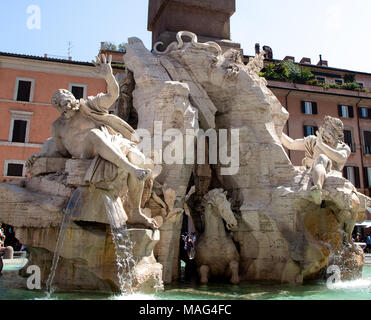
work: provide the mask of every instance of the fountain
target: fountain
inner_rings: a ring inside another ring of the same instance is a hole
[[[342,124],[340,120],[327,117],[317,136],[295,141],[282,133],[289,115],[258,74],[263,66],[264,51],[244,65],[239,50],[222,48],[215,42],[199,43],[197,36],[189,31],[181,31],[167,49],[149,51],[139,38],[129,38],[124,58],[127,71],[121,78],[133,99],[120,99],[126,112],[134,108],[138,116],[136,131],[125,121],[106,112],[119,96],[119,86],[112,74],[109,58],[102,56],[96,60],[97,71],[107,81],[108,93],[78,101],[66,90],[59,90],[53,98],[53,104],[62,114],[52,127],[53,137],[46,142],[41,153],[31,156],[28,162],[30,179],[0,185],[0,221],[15,226],[18,239],[30,248],[31,256],[30,263],[39,265],[43,274],[52,266],[47,288],[53,283],[59,288],[152,293],[166,285],[173,285],[180,277],[179,246],[183,214],[192,216],[199,239],[196,249],[196,261],[201,282],[213,285],[215,277],[219,276],[243,287],[245,281],[272,282],[283,284],[302,284],[306,280],[321,279],[327,266],[336,265],[341,269],[341,280],[360,278],[363,264],[363,253],[348,237],[355,223],[363,219],[365,211],[371,200],[357,191],[351,183],[342,177],[340,171],[349,155],[347,148],[341,140]],[[302,167],[294,167],[283,146],[308,150]],[[213,239],[212,224],[226,240],[225,248]],[[206,156],[208,162],[189,161],[197,148],[197,157]],[[66,123],[75,124],[66,130]],[[55,272],[59,256],[59,269]],[[69,200],[65,214],[63,209]]]

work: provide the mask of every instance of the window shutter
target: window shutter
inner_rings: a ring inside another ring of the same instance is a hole
[[[371,112],[369,108],[366,108],[367,110],[368,119],[371,119]]]
[[[355,182],[355,186],[356,188],[360,188],[360,176],[359,169],[358,167],[354,167]]]
[[[342,116],[342,106],[340,105],[338,105],[338,114],[341,118]]]
[[[349,119],[350,118],[354,118],[354,113],[353,106],[348,106]]]
[[[362,109],[359,107],[357,107],[357,114],[359,118],[362,118]]]
[[[364,188],[368,188],[369,186],[368,176],[368,172],[367,167],[363,167],[363,176]]]
[[[305,114],[305,101],[301,101],[301,105],[302,113]]]
[[[312,127],[314,128],[314,134],[316,137],[316,132],[318,131],[318,127],[316,126]]]
[[[307,137],[307,126],[303,126],[304,137]]]
[[[349,130],[345,130],[343,131],[344,133],[344,141],[351,149],[353,153],[352,138],[351,131]]]
[[[314,114],[318,114],[317,103],[316,102],[312,102],[312,113]]]
[[[371,136],[369,131],[364,131],[364,149],[366,154],[370,154],[371,152]]]

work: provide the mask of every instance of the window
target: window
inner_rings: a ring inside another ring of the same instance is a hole
[[[353,107],[351,106],[342,105],[338,105],[338,113],[340,117],[345,118],[354,118],[354,114]]]
[[[12,142],[17,142],[24,143],[26,138],[27,121],[23,120],[14,120],[13,127]]]
[[[70,86],[70,92],[74,95],[76,99],[86,98],[86,93],[87,85],[81,84],[75,84],[71,83]]]
[[[336,79],[334,80],[335,84],[339,85],[343,85],[343,80],[341,79]]]
[[[11,142],[22,143],[28,143],[29,137],[30,118],[33,113],[33,112],[18,111],[12,110],[11,111],[11,119],[9,135],[9,141]]]
[[[371,118],[371,112],[369,112],[369,109],[365,107],[359,107],[358,110],[358,115],[360,118],[367,119]]]
[[[316,131],[318,131],[318,127],[316,126],[311,126],[305,125],[304,128],[304,136],[306,137],[312,135],[316,135]]]
[[[9,177],[25,177],[26,173],[25,161],[21,160],[5,160],[4,171],[4,176]]]
[[[325,83],[326,82],[326,78],[324,77],[315,77],[316,80],[321,83]]]
[[[34,79],[23,78],[17,77],[16,80],[14,98],[14,100],[18,101],[27,102],[32,102],[33,100]]]
[[[355,166],[345,166],[343,170],[343,174],[344,178],[348,179],[356,188],[360,188],[360,183],[359,168]]]
[[[317,105],[317,103],[316,102],[302,101],[301,103],[302,109],[302,113],[307,114],[318,114]]]
[[[350,147],[351,151],[351,152],[355,152],[355,146],[352,139],[352,134],[351,130],[344,130],[344,142]]]
[[[370,155],[371,153],[371,132],[369,131],[364,131],[364,153],[368,155]]]
[[[371,167],[365,167],[363,168],[364,178],[364,187],[367,188],[371,187]]]
[[[364,84],[361,82],[356,82],[359,86],[360,88],[364,88]]]

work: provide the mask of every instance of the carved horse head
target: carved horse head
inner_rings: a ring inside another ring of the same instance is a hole
[[[206,194],[203,199],[203,205],[206,209],[208,205],[211,207],[210,210],[205,210],[205,212],[209,212],[217,218],[223,219],[226,223],[226,225],[229,230],[233,230],[237,228],[237,221],[231,208],[231,203],[226,199],[227,192],[223,192],[223,189],[213,189]]]

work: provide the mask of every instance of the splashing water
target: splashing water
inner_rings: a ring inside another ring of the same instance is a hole
[[[124,223],[122,214],[123,210],[122,206],[106,192],[102,191],[105,206],[110,224],[113,241],[115,246],[116,260],[118,271],[118,276],[121,294],[131,294],[134,276],[134,270],[136,263],[133,256],[133,245]],[[72,195],[65,210],[59,233],[56,247],[53,258],[51,270],[46,283],[46,289],[47,299],[51,299],[51,296],[56,289],[51,287],[53,281],[63,245],[67,229],[71,226],[72,217],[76,215],[76,209],[82,193],[79,187],[77,188]]]
[[[122,206],[107,193],[104,193],[104,202],[110,223],[112,236],[115,247],[116,260],[118,271],[117,275],[119,280],[121,293],[125,295],[133,293],[134,270],[136,265],[133,254],[133,243],[130,239],[130,236],[124,223],[120,223],[122,220],[122,214],[123,210]]]
[[[57,267],[63,245],[65,239],[66,231],[69,227],[71,223],[72,218],[75,212],[76,208],[81,196],[81,192],[80,188],[77,188],[72,195],[69,201],[65,210],[64,209],[64,214],[59,233],[56,247],[53,258],[52,264],[51,271],[48,278],[46,284],[47,296],[49,299],[54,291],[51,286],[55,276],[55,272]]]

